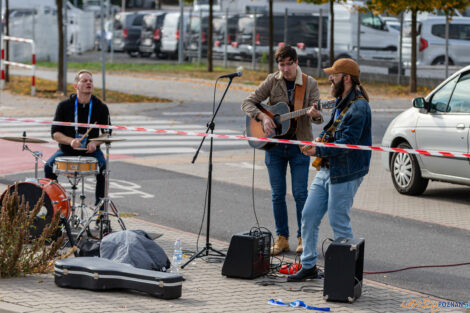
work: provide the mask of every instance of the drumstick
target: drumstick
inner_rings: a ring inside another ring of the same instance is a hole
[[[80,143],[89,133],[93,128],[91,126],[86,132],[79,140]],[[94,125],[98,122],[96,122],[92,125]]]

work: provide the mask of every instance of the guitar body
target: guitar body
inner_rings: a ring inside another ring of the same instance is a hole
[[[246,136],[250,137],[267,138],[276,138],[284,136],[289,130],[291,126],[291,120],[280,121],[280,115],[285,114],[290,112],[289,106],[282,102],[270,106],[260,105],[265,109],[269,111],[274,115],[273,120],[277,126],[274,133],[267,136],[264,132],[262,122],[251,118],[247,116],[246,119]],[[269,149],[274,144],[260,141],[249,141],[249,145],[254,148],[261,149]]]

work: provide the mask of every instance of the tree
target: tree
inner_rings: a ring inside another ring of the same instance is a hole
[[[207,48],[208,68],[208,72],[213,72],[213,64],[212,60],[213,42],[213,0],[209,0],[209,9],[208,30],[208,41]],[[202,26],[203,25],[199,26],[202,27]]]
[[[9,8],[9,0],[6,0],[5,3],[5,18],[6,36],[8,36],[10,35],[9,26],[9,17],[10,13]],[[9,42],[7,39],[5,42],[4,52],[5,50],[5,60],[9,60]],[[9,65],[7,64],[5,68],[5,81],[8,82],[9,82]]]
[[[411,54],[410,85],[410,92],[416,92],[417,88],[416,69],[416,62],[417,56],[416,52],[417,44],[417,16],[418,12],[432,12],[438,10],[443,10],[448,14],[452,15],[454,9],[462,9],[470,4],[470,0],[416,0],[412,1],[406,0],[368,0],[367,4],[370,9],[379,12],[386,12],[394,15],[398,15],[402,12],[409,11],[411,12],[411,37],[412,41]]]
[[[274,70],[273,65],[274,61],[273,52],[273,0],[269,0],[269,73],[273,73]]]
[[[330,66],[335,62],[334,46],[334,2],[339,3],[346,2],[346,0],[296,0],[299,2],[304,2],[311,3],[319,5],[320,4],[329,3],[329,7],[330,13],[329,11],[330,21],[330,40],[329,47],[330,45],[329,54],[329,60]]]
[[[57,91],[65,90],[64,85],[67,82],[64,78],[65,73],[64,72],[64,43],[63,20],[63,12],[64,0],[56,0],[57,10],[58,39],[58,80]]]

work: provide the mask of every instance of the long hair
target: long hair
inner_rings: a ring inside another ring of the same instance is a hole
[[[354,88],[359,87],[360,90],[362,94],[367,101],[369,101],[369,96],[367,92],[363,86],[361,84],[360,80],[358,76],[355,76],[351,75],[352,83],[353,81],[353,86]]]

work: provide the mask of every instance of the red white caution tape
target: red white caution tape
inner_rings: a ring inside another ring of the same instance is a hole
[[[399,148],[355,145],[349,144],[324,143],[318,142],[270,138],[264,138],[241,136],[218,134],[211,134],[198,132],[171,130],[158,129],[135,127],[108,125],[65,122],[28,119],[8,118],[0,117],[0,122],[15,122],[41,124],[56,125],[60,126],[85,127],[103,129],[131,131],[146,132],[161,134],[172,134],[190,136],[194,136],[223,139],[230,139],[267,142],[298,145],[307,145],[336,148],[373,151],[390,152],[414,154],[429,156],[433,156],[459,158],[470,158],[470,153],[436,151],[432,150],[405,149]]]

